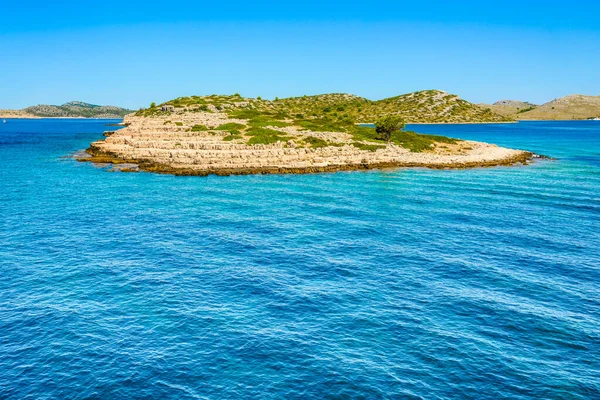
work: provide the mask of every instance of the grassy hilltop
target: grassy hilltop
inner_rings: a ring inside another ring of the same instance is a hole
[[[203,110],[208,112],[210,105],[226,109],[235,108],[254,109],[260,111],[283,113],[294,116],[299,114],[308,119],[317,118],[323,118],[333,121],[349,121],[355,123],[370,123],[385,115],[396,115],[404,119],[408,123],[462,123],[501,122],[512,121],[511,118],[495,113],[488,108],[476,105],[462,99],[455,95],[436,90],[427,90],[376,101],[372,101],[361,97],[349,94],[328,94],[278,99],[271,101],[258,98],[243,98],[239,95],[227,96],[202,96],[182,97],[142,111],[137,115],[153,115],[163,104],[170,104],[183,111]]]

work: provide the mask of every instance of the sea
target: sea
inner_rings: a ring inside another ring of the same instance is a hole
[[[297,175],[179,177],[149,173],[110,172],[106,166],[77,162],[72,158],[119,120],[7,120],[0,128],[0,399],[600,399],[600,121],[471,125],[412,125],[410,129],[527,150],[553,158],[528,165],[462,170],[397,169]]]

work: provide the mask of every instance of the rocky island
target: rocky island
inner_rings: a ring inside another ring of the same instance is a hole
[[[391,116],[412,123],[421,122],[452,123],[499,122],[506,121],[505,117],[441,91],[424,91],[378,101],[371,101],[354,95],[336,94],[269,100],[258,98],[244,98],[238,94],[230,96],[196,96],[179,98],[126,116],[124,120],[125,128],[114,132],[105,132],[106,139],[91,144],[83,161],[126,165],[125,170],[141,170],[180,175],[275,173],[304,173],[396,167],[462,168],[504,165],[527,162],[533,155],[524,151],[502,148],[495,145],[431,135],[424,135],[399,129],[384,138],[376,127],[364,125]]]

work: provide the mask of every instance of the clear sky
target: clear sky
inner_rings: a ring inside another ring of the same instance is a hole
[[[34,1],[4,1],[0,10],[0,108],[21,108],[39,103],[60,104],[72,100],[137,108],[181,96],[218,93],[270,98],[337,92],[354,93],[374,100],[422,89],[439,89],[454,93],[472,102],[491,102],[501,99],[518,99],[541,103],[572,93],[600,95],[600,1],[511,0],[497,1],[325,1],[175,1]]]

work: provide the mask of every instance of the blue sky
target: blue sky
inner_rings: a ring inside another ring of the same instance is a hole
[[[334,92],[346,92],[377,99],[423,89],[442,89],[474,102],[491,102],[501,99],[519,99],[542,103],[572,93],[600,95],[600,1],[425,1],[405,3],[398,1],[343,2],[339,1],[266,2],[134,1],[108,2],[63,1],[51,2],[32,1],[3,4],[0,16],[0,108],[19,108],[38,103],[61,104],[71,99],[136,108],[180,96],[238,92],[243,95],[270,98]]]

